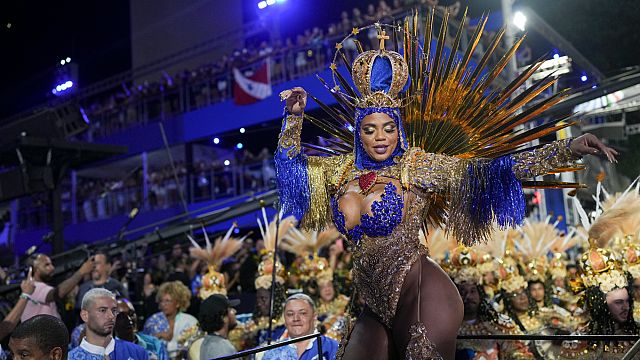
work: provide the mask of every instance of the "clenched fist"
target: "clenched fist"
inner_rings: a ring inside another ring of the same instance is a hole
[[[298,116],[302,114],[306,105],[307,97],[307,93],[303,88],[299,87],[292,88],[294,89],[286,90],[280,93],[281,100],[286,102],[285,106],[288,112],[291,114]]]

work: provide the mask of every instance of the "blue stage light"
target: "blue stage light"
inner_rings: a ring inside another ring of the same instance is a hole
[[[213,143],[215,144],[219,144],[220,143],[220,139],[218,137],[214,137],[213,139]]]
[[[243,127],[239,129],[239,132],[243,134],[245,133],[245,127],[244,129]]]
[[[276,1],[277,0],[266,0],[266,4],[269,5],[274,5]]]
[[[260,1],[258,4],[258,8],[261,9],[265,9],[267,6],[267,2],[265,1]]]
[[[581,79],[582,82],[586,82],[588,79],[586,75],[582,75],[580,79]]]
[[[236,146],[237,149],[242,149],[243,148],[243,144],[242,143],[238,143]]]

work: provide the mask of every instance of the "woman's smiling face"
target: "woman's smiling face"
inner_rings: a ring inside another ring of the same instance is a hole
[[[374,160],[380,162],[389,158],[394,152],[397,146],[399,134],[398,128],[395,122],[389,115],[382,113],[373,113],[364,117],[361,123],[359,131],[361,142],[366,153]]]

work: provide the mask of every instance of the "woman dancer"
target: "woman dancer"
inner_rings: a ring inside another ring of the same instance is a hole
[[[494,220],[504,227],[522,222],[524,204],[521,180],[571,166],[584,154],[603,154],[613,160],[616,152],[602,144],[595,136],[587,134],[575,139],[557,141],[536,149],[514,153],[519,138],[510,137],[511,128],[500,131],[486,125],[512,124],[523,119],[514,113],[496,113],[505,102],[476,96],[469,102],[476,88],[485,84],[455,74],[465,71],[443,72],[432,63],[430,79],[416,73],[411,74],[413,82],[408,91],[432,87],[428,100],[419,97],[409,106],[423,105],[423,111],[411,111],[402,101],[408,97],[400,92],[407,86],[410,70],[402,55],[384,48],[385,32],[378,26],[381,50],[364,51],[353,61],[352,76],[360,94],[346,101],[335,88],[331,90],[343,106],[344,113],[354,117],[352,152],[328,157],[306,156],[301,151],[300,136],[307,96],[301,87],[280,94],[287,104],[276,157],[277,176],[283,210],[300,218],[303,227],[320,229],[330,220],[352,242],[354,254],[353,279],[358,295],[364,299],[366,306],[350,333],[343,339],[338,359],[381,359],[396,358],[419,359],[454,359],[456,335],[463,316],[463,307],[458,291],[445,272],[428,257],[427,249],[419,243],[418,233],[425,220],[438,221],[447,210],[447,227],[461,242],[470,243],[483,239]],[[469,137],[449,147],[461,146],[468,151],[430,151],[423,141],[451,143],[443,134],[457,135],[441,127],[442,134],[426,131],[420,135],[415,121],[434,122],[436,118],[442,122],[457,122]],[[461,85],[443,101],[443,86]],[[405,53],[411,54],[414,43],[405,40]],[[457,66],[465,69],[468,59],[464,58]],[[473,122],[479,116],[483,127]],[[411,130],[409,136],[404,132],[407,124]],[[476,112],[475,119],[464,111]],[[331,67],[337,74],[335,63]]]

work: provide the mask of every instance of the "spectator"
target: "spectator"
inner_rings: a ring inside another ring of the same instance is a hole
[[[233,308],[239,304],[240,300],[230,300],[225,296],[221,294],[215,294],[208,297],[201,305],[199,316],[200,326],[206,333],[201,343],[197,342],[191,347],[197,349],[199,346],[199,356],[194,359],[209,359],[232,354],[237,351],[228,338],[229,332],[236,327],[237,323],[235,318],[236,310]]]
[[[47,359],[56,360],[67,359],[67,355],[69,340],[69,334],[67,328],[61,320],[51,315],[36,315],[19,325],[12,334],[9,343],[9,347],[14,359]]]
[[[187,287],[191,286],[191,278],[189,274],[187,269],[188,265],[186,257],[181,256],[174,259],[174,271],[167,278],[167,282],[175,281],[179,281]],[[175,246],[174,249],[175,252]]]
[[[118,310],[114,294],[109,290],[102,288],[95,288],[88,291],[83,297],[81,307],[81,317],[85,324],[86,337],[82,341],[79,346],[70,351],[69,355],[69,359],[73,360],[88,359],[137,359],[148,360],[149,357],[147,353],[142,347],[124,340],[114,339],[111,335],[115,325],[116,315]]]
[[[37,254],[32,257],[30,261],[34,280],[35,289],[32,295],[27,295],[29,301],[24,310],[21,317],[21,321],[24,322],[35,315],[42,314],[46,314],[61,318],[57,308],[56,301],[60,300],[67,296],[82,279],[92,271],[94,263],[93,257],[84,262],[80,268],[71,276],[55,287],[52,287],[46,283],[52,279],[55,268],[50,258],[43,254]]]
[[[163,281],[163,277],[161,272],[156,271],[145,273],[143,280],[144,283],[143,288],[143,306],[142,310],[143,320],[145,320],[155,313],[158,309],[158,303],[156,299],[158,290],[157,287],[161,285]]]
[[[35,287],[31,271],[28,274],[27,279],[23,280],[21,284],[21,288],[22,294],[13,308],[0,323],[0,341],[4,340],[7,335],[13,331],[17,324],[27,304],[29,296],[33,294]],[[1,354],[1,347],[0,352]]]
[[[316,312],[313,300],[307,295],[301,293],[290,296],[286,301],[284,312],[285,325],[288,333],[288,337],[292,339],[311,334],[315,332]],[[265,353],[263,360],[309,360],[318,358],[318,348],[316,339],[298,342],[291,346],[286,346],[270,350]],[[334,359],[339,345],[336,341],[321,334],[322,348],[322,359]]]
[[[191,315],[183,312],[189,307],[191,295],[190,289],[179,281],[163,283],[158,290],[157,300],[159,303],[161,311],[151,316],[145,323],[143,331],[144,333],[158,337],[166,343],[170,356],[175,356],[180,350],[178,346],[178,341],[184,332],[197,325],[197,319]]]
[[[169,356],[165,344],[160,340],[153,336],[141,333],[137,331],[137,316],[133,305],[128,299],[124,298],[117,301],[118,313],[116,320],[114,331],[115,335],[119,338],[136,344],[147,350],[150,359],[163,360],[169,360]]]
[[[80,310],[80,305],[85,294],[90,290],[94,288],[103,288],[108,290],[120,297],[128,297],[128,292],[120,282],[110,276],[112,263],[109,257],[105,253],[99,252],[94,255],[94,267],[91,273],[91,277],[92,279],[81,284],[76,299],[76,309]]]

